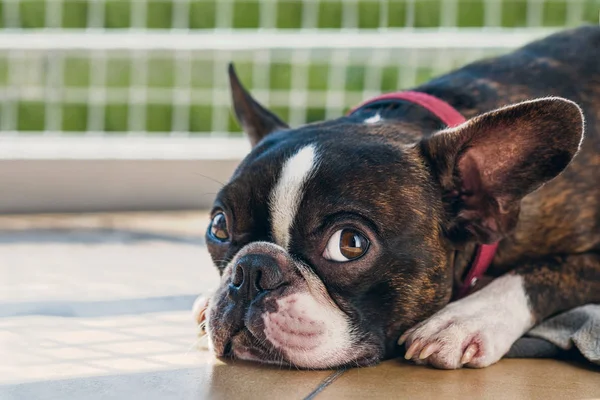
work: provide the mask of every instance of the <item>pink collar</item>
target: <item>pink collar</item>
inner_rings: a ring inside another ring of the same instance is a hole
[[[402,100],[411,102],[421,106],[428,110],[435,115],[445,124],[449,127],[455,127],[467,121],[454,107],[439,98],[425,93],[409,91],[384,94],[366,101],[351,110],[348,114],[351,114],[360,108],[378,101],[385,100]],[[476,249],[475,260],[469,269],[465,279],[458,290],[456,298],[458,299],[467,295],[479,279],[483,276],[490,265],[494,257],[498,247],[498,243],[478,245]]]

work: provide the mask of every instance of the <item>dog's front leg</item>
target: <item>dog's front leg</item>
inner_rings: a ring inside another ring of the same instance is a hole
[[[408,348],[405,357],[423,363],[428,363],[438,368],[451,369],[459,368],[464,365],[472,367],[484,367],[496,362],[509,350],[511,345],[535,324],[526,292],[523,275],[511,274],[498,278],[479,291],[463,299],[449,304],[431,317],[406,332],[400,339],[400,343],[405,342]]]
[[[479,291],[461,300],[451,303],[428,319],[406,332],[400,339],[400,344],[405,343],[407,347],[406,358],[415,360],[420,363],[427,363],[438,368],[451,369],[459,368],[463,366],[479,368],[491,365],[504,356],[514,342],[537,323],[551,315],[585,304],[600,302],[600,254],[583,254],[556,258],[545,262],[537,262],[521,267],[517,271],[498,278]]]

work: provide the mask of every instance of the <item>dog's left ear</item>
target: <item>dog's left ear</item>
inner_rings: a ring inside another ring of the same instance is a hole
[[[584,118],[580,108],[573,102],[560,98],[546,98],[521,103],[496,110],[476,117],[457,127],[439,132],[421,142],[420,148],[442,187],[445,205],[450,215],[450,224],[447,228],[452,240],[462,242],[473,239],[480,243],[492,243],[498,241],[515,227],[518,217],[521,199],[561,173],[568,165],[577,152],[583,137]]]
[[[287,124],[280,120],[276,115],[269,111],[256,101],[242,85],[235,71],[233,64],[229,64],[229,77],[234,108],[236,117],[245,132],[248,136],[252,146],[253,147],[266,136],[275,131],[289,128]]]

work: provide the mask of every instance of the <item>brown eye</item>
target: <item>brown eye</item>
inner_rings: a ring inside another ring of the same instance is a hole
[[[334,233],[331,237],[324,252],[323,257],[332,261],[345,262],[357,259],[364,255],[367,251],[369,246],[369,241],[364,235],[356,231],[348,229],[343,229]]]
[[[222,213],[217,213],[213,218],[211,222],[210,228],[209,228],[211,236],[217,240],[223,242],[229,240],[229,235],[227,227],[227,223],[225,215]]]

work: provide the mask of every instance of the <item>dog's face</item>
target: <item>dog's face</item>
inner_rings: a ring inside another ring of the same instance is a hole
[[[236,113],[255,147],[217,196],[206,236],[208,247],[221,276],[221,285],[210,301],[207,314],[209,340],[217,355],[308,368],[325,368],[343,365],[369,365],[395,353],[398,335],[447,304],[452,294],[452,259],[456,248],[470,241],[486,243],[495,241],[515,226],[519,199],[564,169],[576,151],[579,139],[561,140],[556,147],[568,145],[564,157],[543,153],[541,159],[546,167],[515,184],[512,169],[486,160],[502,149],[477,136],[482,127],[496,126],[508,117],[494,115],[464,128],[433,135],[412,124],[361,124],[338,121],[310,125],[293,130],[255,102],[241,86],[232,71],[232,84]],[[556,107],[574,121],[581,116],[576,105],[562,100],[546,100],[545,108]],[[541,112],[539,103],[519,111],[512,110],[512,118],[529,121]],[[540,143],[529,138],[521,143],[529,153],[539,150]],[[516,151],[510,144],[503,155]],[[555,166],[548,170],[549,156]],[[414,138],[431,136],[421,141]]]
[[[218,196],[207,235],[208,246],[223,275],[223,280],[210,311],[211,337],[217,353],[224,354],[230,341],[232,353],[238,357],[278,362],[283,360],[301,367],[325,367],[348,363],[369,364],[381,358],[402,329],[406,329],[448,301],[450,284],[445,261],[448,249],[434,225],[439,218],[439,205],[431,201],[437,194],[414,148],[399,149],[383,142],[363,140],[367,132],[347,130],[341,143],[337,128],[330,131],[317,125],[310,128],[274,134],[256,147]]]

